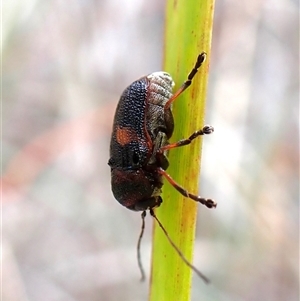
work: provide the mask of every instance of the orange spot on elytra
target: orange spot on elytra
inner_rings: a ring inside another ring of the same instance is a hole
[[[138,137],[136,133],[133,129],[126,127],[120,128],[122,127],[117,127],[116,132],[116,138],[118,143],[123,146],[128,144],[129,143],[133,141],[137,141],[138,139]]]

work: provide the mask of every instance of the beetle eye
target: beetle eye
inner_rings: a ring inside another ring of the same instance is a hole
[[[132,158],[132,160],[134,164],[138,164],[140,160],[139,154],[136,152],[134,152]]]
[[[114,161],[113,158],[110,158],[108,162],[108,165],[112,167],[114,165]]]

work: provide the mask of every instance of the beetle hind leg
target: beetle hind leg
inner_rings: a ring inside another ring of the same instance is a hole
[[[166,171],[159,167],[158,172],[165,177],[172,186],[184,196],[189,198],[204,205],[208,208],[214,208],[218,205],[217,204],[214,200],[210,199],[207,199],[190,193],[176,182],[173,179]]]
[[[178,96],[182,94],[191,84],[194,77],[198,71],[204,61],[205,61],[206,57],[206,53],[204,52],[202,52],[198,57],[194,67],[188,76],[188,78],[168,101],[165,106],[165,110],[169,109],[174,100],[178,98]]]

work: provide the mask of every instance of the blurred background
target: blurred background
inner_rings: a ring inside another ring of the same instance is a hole
[[[139,77],[161,69],[163,48],[165,2],[160,0],[102,1],[89,0],[17,1],[3,1],[2,40],[2,244],[2,295],[4,301],[83,301],[148,300],[148,282],[140,283],[136,259],[136,245],[141,223],[140,214],[125,209],[114,200],[110,188],[110,171],[107,164],[113,114],[120,95],[126,86]],[[218,209],[211,211],[199,206],[194,264],[213,281],[207,286],[196,277],[193,282],[193,300],[281,300],[297,301],[299,296],[299,19],[299,3],[295,0],[270,1],[216,0],[206,121],[215,127],[215,133],[204,140],[201,179],[201,195],[217,199]],[[146,234],[142,246],[143,260],[149,280],[152,220],[148,217]]]

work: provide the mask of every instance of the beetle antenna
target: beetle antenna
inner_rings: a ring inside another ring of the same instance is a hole
[[[164,108],[164,110],[165,110],[169,109],[174,100],[181,94],[191,85],[192,81],[192,80],[198,71],[204,61],[205,61],[206,57],[206,53],[205,52],[201,52],[203,53],[199,54],[196,62],[191,72],[189,73],[188,78],[174,94],[167,102]]]
[[[180,250],[175,244],[169,236],[166,230],[161,223],[155,214],[152,208],[150,210],[150,214],[157,222],[164,233],[166,237],[172,246],[184,262],[184,263],[194,271],[206,284],[210,283],[210,280],[204,275],[194,266],[189,262]]]
[[[138,265],[141,273],[141,277],[140,281],[144,281],[145,279],[145,274],[142,263],[141,258],[141,254],[140,250],[141,242],[144,232],[145,227],[145,223],[146,211],[143,211],[141,215],[142,219],[142,223],[141,230],[138,240],[137,247],[137,255]]]

